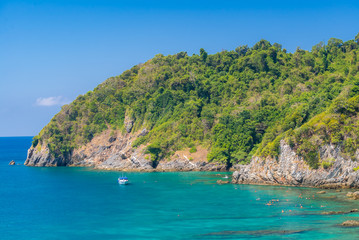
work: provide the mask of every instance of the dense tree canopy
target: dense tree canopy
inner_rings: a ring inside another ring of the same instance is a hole
[[[167,56],[159,54],[144,64],[137,65],[118,76],[108,79],[93,90],[65,106],[34,139],[33,145],[46,143],[53,154],[64,156],[71,154],[72,150],[87,143],[97,134],[107,129],[120,130],[124,131],[124,118],[134,120],[133,132],[145,127],[150,131],[148,135],[140,137],[133,143],[134,147],[144,144],[156,160],[163,159],[173,154],[177,150],[201,145],[209,149],[208,160],[224,162],[230,164],[249,161],[254,154],[275,157],[278,153],[279,140],[285,138],[305,158],[312,167],[317,167],[320,162],[317,152],[320,145],[324,143],[342,144],[350,156],[359,142],[359,129],[356,122],[359,105],[358,95],[359,91],[359,44],[357,35],[354,39],[346,42],[332,37],[327,44],[321,43],[314,46],[311,52],[299,48],[293,53],[287,53],[279,43],[272,44],[265,40],[261,40],[252,47],[241,46],[232,51],[224,51],[210,55],[202,48],[199,55],[188,56],[185,52]]]

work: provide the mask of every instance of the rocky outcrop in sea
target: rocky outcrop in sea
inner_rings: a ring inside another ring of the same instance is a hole
[[[279,157],[277,159],[269,157],[265,158],[259,157],[254,157],[249,165],[236,165],[232,167],[236,170],[233,174],[232,179],[232,183],[243,184],[283,185],[302,186],[332,188],[359,188],[359,171],[354,171],[359,165],[357,160],[346,159],[342,154],[339,146],[329,145],[322,146],[319,150],[320,159],[334,159],[335,161],[331,167],[326,169],[322,168],[315,169],[311,169],[301,157],[297,155],[295,151],[283,140],[281,140]]]

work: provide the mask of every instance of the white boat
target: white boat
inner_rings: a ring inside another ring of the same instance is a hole
[[[118,179],[118,183],[122,185],[124,185],[128,184],[128,178],[126,177],[119,177]]]

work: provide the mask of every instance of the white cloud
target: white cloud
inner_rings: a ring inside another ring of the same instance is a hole
[[[70,103],[71,102],[67,99],[61,96],[57,96],[57,97],[37,98],[36,103],[37,106],[62,106],[62,105]]]

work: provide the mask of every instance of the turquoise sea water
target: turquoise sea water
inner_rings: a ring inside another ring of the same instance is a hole
[[[9,161],[14,160],[18,163],[24,162],[31,138],[0,138],[0,239],[173,239],[359,239],[359,228],[344,228],[337,225],[348,219],[359,220],[359,213],[335,215],[321,215],[322,211],[359,209],[359,203],[345,198],[345,192],[328,191],[322,195],[317,194],[319,189],[284,187],[241,185],[217,185],[215,180],[222,179],[227,173],[142,173],[126,173],[132,184],[125,186],[118,185],[116,179],[122,173],[101,171],[85,168],[47,168],[27,167],[22,165],[8,166]]]

